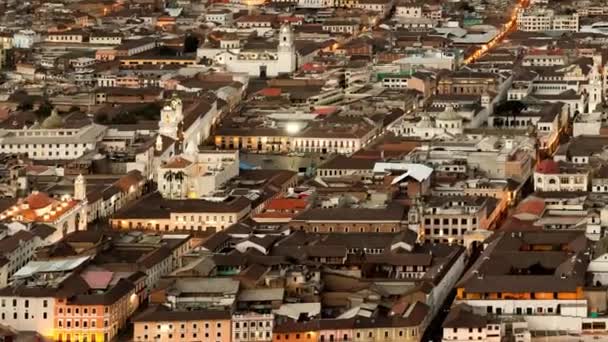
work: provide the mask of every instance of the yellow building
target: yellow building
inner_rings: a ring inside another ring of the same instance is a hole
[[[140,342],[152,341],[157,342],[184,342],[207,341],[214,341],[231,342],[231,314],[227,311],[208,310],[192,311],[171,311],[163,306],[155,306],[134,317],[134,336],[133,341]]]

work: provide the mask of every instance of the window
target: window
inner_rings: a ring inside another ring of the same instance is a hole
[[[46,308],[48,307],[48,301],[47,300],[43,300],[43,307]]]

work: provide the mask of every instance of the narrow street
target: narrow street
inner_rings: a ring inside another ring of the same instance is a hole
[[[499,33],[489,42],[481,46],[474,52],[464,60],[464,65],[472,63],[476,60],[483,56],[495,48],[509,35],[513,32],[517,30],[517,17],[520,10],[527,8],[529,4],[529,0],[519,0],[515,6],[512,11],[508,21],[503,24],[501,29]]]
[[[421,341],[426,342],[438,342],[442,340],[442,325],[447,316],[449,312],[455,297],[456,293],[456,289],[452,289],[448,295],[442,306],[437,314],[427,328],[421,340]],[[463,274],[464,275],[477,259],[481,253],[481,246],[477,244],[477,247],[473,249],[467,261],[464,269]]]

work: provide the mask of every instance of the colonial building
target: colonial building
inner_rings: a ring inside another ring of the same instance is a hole
[[[193,342],[202,340],[223,341],[231,341],[231,316],[229,311],[209,310],[183,311],[173,311],[166,309],[162,306],[154,306],[134,317],[134,341],[140,341],[142,342],[160,340],[170,342]]]
[[[12,117],[8,118],[0,124],[0,150],[10,153],[26,153],[30,159],[53,160],[71,160],[79,158],[86,153],[94,150],[105,134],[106,127],[93,123],[90,119],[74,120],[67,121],[54,110],[51,115],[40,124],[36,122],[30,125]]]
[[[589,178],[590,172],[587,166],[583,165],[559,161],[559,162],[550,159],[546,159],[539,162],[536,167],[534,174],[534,187],[535,191],[587,191],[590,183]]]
[[[158,171],[158,188],[164,197],[173,199],[198,198],[206,196],[216,190],[232,178],[238,176],[239,166],[238,151],[210,151],[203,151],[193,154],[185,154],[174,157],[166,163],[161,165]]]
[[[296,54],[297,56],[293,32],[290,24],[286,24],[280,27],[278,35],[278,43],[264,41],[243,43],[236,37],[231,38],[227,37],[219,41],[220,47],[205,45],[198,50],[198,58],[204,57],[213,60],[215,64],[225,67],[226,71],[241,73],[245,73],[251,76],[262,77],[274,77],[280,74],[285,74],[293,72],[297,68]]]
[[[69,233],[78,230],[85,230],[87,226],[87,207],[86,200],[81,200],[67,196],[60,199],[53,198],[45,193],[37,191],[33,191],[30,195],[25,198],[18,200],[16,204],[12,206],[0,214],[0,219],[10,219],[28,224],[41,223],[52,227],[57,230],[51,236],[47,238],[48,243],[57,241]]]
[[[468,244],[467,237],[468,234],[482,233],[494,227],[502,213],[507,209],[505,205],[499,207],[497,199],[488,197],[466,196],[433,196],[423,204],[419,204],[417,212],[414,208],[410,209],[409,220],[410,226],[416,222],[421,222],[420,226],[425,238],[435,242],[454,242],[462,244]]]
[[[310,232],[330,233],[335,232],[339,232],[346,233],[351,232],[355,233],[360,232],[398,232],[405,228],[404,224],[406,219],[405,214],[405,208],[397,203],[384,208],[321,208],[313,208],[306,211],[292,219],[288,226],[295,230],[304,230]]]
[[[589,260],[587,251],[589,244],[583,232],[498,232],[484,243],[485,249],[475,264],[465,274],[457,284],[456,304],[466,304],[472,307],[474,313],[483,315],[510,316],[515,315],[520,316],[539,329],[557,329],[575,332],[591,330],[590,309],[594,308],[596,302],[591,295],[586,294],[585,278]]]
[[[251,211],[251,201],[244,197],[238,197],[228,196],[224,198],[206,199],[163,199],[159,193],[154,193],[143,198],[127,210],[122,210],[111,218],[111,226],[117,229],[143,229],[161,231],[171,231],[176,230],[213,232],[222,230],[244,218]]]

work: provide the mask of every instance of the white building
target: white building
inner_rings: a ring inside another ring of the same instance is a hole
[[[239,168],[239,164],[238,151],[204,151],[194,154],[187,154],[174,157],[165,164],[161,165],[158,171],[158,188],[163,197],[179,199],[186,198],[198,198],[209,195],[220,187],[232,178],[238,176]]]
[[[280,74],[290,73],[296,70],[297,66],[296,57],[296,51],[294,39],[294,34],[290,25],[286,24],[281,27],[279,33],[279,41],[277,49],[269,48],[249,48],[242,46],[240,41],[222,42],[222,52],[217,53],[213,58],[214,62],[219,65],[224,66],[226,70],[232,72],[245,73],[251,76],[270,77],[274,77]],[[198,52],[198,57],[210,55],[205,48],[201,48]]]
[[[13,39],[13,46],[16,48],[30,49],[34,44],[41,41],[41,35],[36,32],[32,30],[20,30],[14,34]]]
[[[586,166],[563,162],[557,162],[549,158],[538,163],[534,173],[534,191],[581,191],[585,192],[588,191],[589,181],[589,172]]]
[[[63,120],[58,114],[56,110],[51,115],[40,124],[35,124],[31,127],[21,126],[13,128],[4,129],[0,129],[0,150],[9,153],[26,153],[30,159],[55,160],[77,159],[87,152],[95,150],[97,144],[103,137],[106,131],[106,127],[90,122],[84,122],[64,124]]]
[[[450,311],[443,324],[443,342],[451,341],[458,342],[462,342],[474,340],[476,341],[481,340],[487,342],[500,342],[502,337],[502,327],[499,320],[494,319],[481,315],[475,314],[470,306],[464,304],[460,304],[450,308]]]
[[[89,43],[92,44],[115,45],[119,45],[122,44],[122,36],[119,34],[92,34],[89,38]]]
[[[395,14],[397,17],[410,18],[422,18],[422,6],[418,5],[414,3],[402,3],[396,5],[396,9]]]
[[[237,313],[232,315],[232,337],[231,341],[236,342],[268,341],[272,341],[272,333],[274,318],[274,314],[260,314],[253,312],[248,312],[246,313]]]
[[[55,310],[53,294],[44,295],[44,289],[20,289],[14,293],[8,293],[7,290],[14,291],[11,287],[0,290],[0,318],[3,324],[19,331],[35,331],[45,336],[53,336],[54,324],[54,310]],[[50,289],[54,292],[57,290]]]
[[[331,8],[335,5],[333,0],[298,0],[297,3],[297,7],[300,8],[307,8],[318,9]]]
[[[219,24],[220,26],[224,26],[232,24],[233,20],[233,14],[230,10],[226,9],[220,9],[218,10],[212,10],[208,11],[205,15],[205,21]]]
[[[159,131],[160,135],[176,140],[181,140],[183,150],[192,153],[196,153],[199,144],[209,137],[212,125],[214,125],[219,118],[220,113],[217,107],[217,99],[213,98],[201,99],[200,102],[194,102],[185,109],[181,99],[174,95],[173,98],[161,109],[161,118],[159,122]]]
[[[31,260],[37,247],[41,244],[41,238],[26,230],[18,230],[15,234],[6,237],[0,241],[0,255],[2,256],[0,259],[0,287],[7,286],[11,276]]]
[[[578,13],[566,14],[556,14],[553,10],[545,8],[535,8],[525,9],[518,12],[517,19],[517,24],[518,30],[531,32],[554,31],[562,31],[579,32],[579,17]]]
[[[394,133],[402,136],[415,137],[422,139],[438,139],[454,137],[462,134],[464,129],[463,122],[463,118],[456,113],[453,107],[447,106],[444,112],[438,114],[435,118],[431,118],[427,113],[422,115],[419,121],[412,121],[403,119],[400,123],[396,125],[391,129]]]
[[[392,63],[399,65],[402,70],[427,69],[443,69],[454,70],[460,66],[461,60],[460,52],[454,51],[426,50],[420,53],[413,54],[395,61]]]

